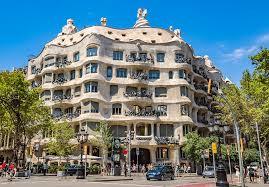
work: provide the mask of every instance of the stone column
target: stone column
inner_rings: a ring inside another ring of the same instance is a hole
[[[151,163],[156,163],[156,148],[155,147],[151,147],[150,150]]]
[[[160,124],[158,122],[157,127],[157,137],[160,137]]]
[[[145,136],[148,136],[148,124],[145,124]]]
[[[10,133],[8,133],[7,138],[6,147],[9,148],[9,145]]]
[[[6,139],[7,135],[5,133],[4,138],[4,140],[3,147],[6,148]]]
[[[155,135],[154,132],[154,123],[151,123],[151,135],[153,139]]]
[[[112,77],[116,78],[114,77],[116,77],[116,67],[114,66],[112,66]]]
[[[134,128],[134,139],[136,139],[136,134],[137,136],[136,131],[136,123],[133,124]]]

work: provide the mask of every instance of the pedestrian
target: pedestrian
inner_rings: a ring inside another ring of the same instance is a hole
[[[48,166],[45,162],[43,165],[43,174],[45,177],[48,169]]]
[[[15,166],[13,162],[12,161],[9,165],[8,169],[9,177],[10,177],[9,180],[13,180],[12,179],[15,175],[16,173]]]
[[[126,178],[127,176],[127,166],[125,161],[124,166],[124,174]]]
[[[145,165],[146,164],[143,164],[141,170],[141,171],[144,177],[144,175],[146,170]]]
[[[187,168],[187,173],[191,173],[191,166],[189,164]]]
[[[250,182],[254,182],[254,178],[255,172],[254,168],[250,167],[249,167],[248,171]]]
[[[183,166],[184,173],[187,173],[187,168],[185,163]]]
[[[8,169],[7,170],[7,165],[5,161],[2,163],[2,168],[3,172],[2,176],[6,176],[6,173]]]

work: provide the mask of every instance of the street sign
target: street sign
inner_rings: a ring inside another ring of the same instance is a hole
[[[127,155],[128,154],[128,150],[126,149],[124,149],[123,152],[124,155]]]
[[[216,143],[212,143],[212,152],[213,154],[217,153],[217,144]]]
[[[136,148],[136,155],[139,155],[139,148]]]

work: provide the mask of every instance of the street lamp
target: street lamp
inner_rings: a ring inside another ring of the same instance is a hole
[[[86,172],[84,167],[83,166],[83,144],[87,142],[88,141],[88,137],[89,135],[85,129],[86,128],[82,128],[81,127],[80,132],[77,133],[77,139],[80,144],[81,152],[80,165],[77,171],[77,177],[75,178],[80,179],[85,179],[85,174]]]
[[[219,96],[225,101],[232,115],[232,118],[234,123],[234,127],[236,134],[236,139],[238,151],[239,161],[240,172],[241,180],[241,187],[245,187],[244,179],[243,168],[243,164],[241,152],[240,149],[241,151],[240,140],[240,132],[237,120],[236,121],[236,116],[231,105],[230,104],[225,95],[220,88],[218,91],[219,92]]]
[[[127,134],[128,148],[128,175],[131,176],[131,140],[135,132],[130,130],[124,132]]]
[[[225,187],[229,187],[229,184],[227,180],[227,176],[225,168],[223,164],[221,150],[221,138],[222,134],[228,131],[229,129],[229,127],[220,123],[220,121],[216,121],[216,123],[211,126],[210,126],[207,128],[211,131],[209,132],[215,133],[218,137],[218,166],[216,170],[217,181],[216,182],[216,186]]]

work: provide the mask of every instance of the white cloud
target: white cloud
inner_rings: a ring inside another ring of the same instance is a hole
[[[269,33],[265,34],[261,36],[257,39],[257,43],[264,43],[269,42]]]
[[[222,51],[222,57],[225,59],[222,59],[226,62],[240,62],[243,60],[241,59],[247,58],[247,57],[255,54],[259,49],[262,46],[269,43],[269,33],[267,33],[265,34],[260,36],[255,40],[251,46],[243,46],[235,49],[230,52],[226,53],[223,53]]]
[[[234,49],[232,52],[223,54],[223,57],[225,58],[225,62],[226,61],[236,62],[239,61],[245,57],[247,57],[251,55],[257,51],[259,47],[256,45],[252,45],[254,46],[246,47],[242,47]]]

